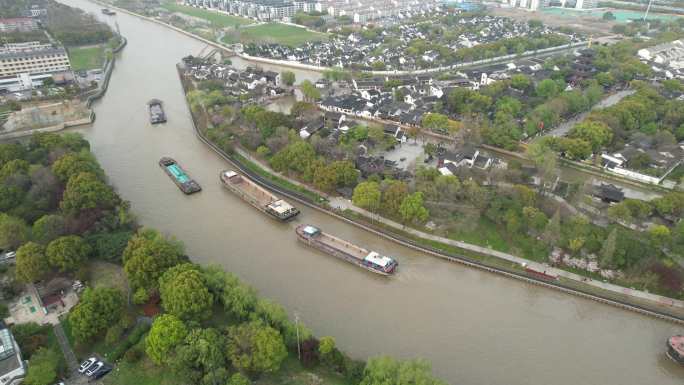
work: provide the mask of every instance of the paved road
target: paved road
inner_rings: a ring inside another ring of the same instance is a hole
[[[52,326],[56,336],[56,337],[66,361],[68,369],[68,378],[64,382],[69,385],[83,385],[88,383],[88,378],[78,373],[79,362],[78,361],[60,322]],[[99,381],[92,385],[100,385]]]

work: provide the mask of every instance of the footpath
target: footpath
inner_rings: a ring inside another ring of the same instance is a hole
[[[527,267],[535,271],[552,276],[561,277],[603,290],[622,295],[626,295],[648,301],[652,301],[660,305],[684,310],[684,301],[679,300],[617,285],[602,281],[590,279],[584,276],[541,263],[489,248],[443,237],[427,233],[404,225],[353,205],[350,201],[342,197],[330,196],[320,191],[314,191],[318,194],[327,198],[332,209],[342,211],[349,210],[386,226],[422,239],[426,239],[480,254],[495,257],[518,265]],[[313,189],[309,186],[275,171],[247,152],[237,147],[236,152],[269,173],[277,176],[295,185],[311,190]]]

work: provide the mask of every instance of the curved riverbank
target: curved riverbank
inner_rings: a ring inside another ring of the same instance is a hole
[[[75,129],[89,139],[93,152],[122,198],[131,202],[131,208],[141,224],[174,235],[184,242],[191,259],[205,266],[218,265],[249,283],[262,295],[282,304],[293,318],[295,314],[318,335],[334,335],[338,346],[358,360],[386,353],[404,359],[420,357],[432,362],[435,374],[452,384],[473,385],[585,384],[660,385],[681,385],[684,369],[670,361],[663,352],[666,338],[684,331],[684,326],[635,313],[448,261],[403,246],[298,203],[302,213],[291,223],[280,223],[264,216],[220,185],[219,172],[232,167],[196,137],[175,66],[187,53],[199,52],[207,45],[164,27],[123,13],[113,17],[102,15],[99,6],[85,0],[59,0],[87,11],[113,26],[116,21],[129,43],[118,57],[106,95],[93,105],[98,119],[89,127]],[[391,279],[380,278],[301,244],[295,234],[296,224],[311,223],[354,243],[392,256],[399,261],[401,273]],[[203,192],[186,197],[157,166],[162,156],[172,156],[203,186]],[[152,98],[162,98],[169,121],[162,125],[150,125],[146,103]],[[236,56],[234,66],[243,69],[246,62]],[[303,73],[296,78],[313,78],[313,73]]]
[[[533,284],[550,288],[606,304],[684,325],[684,317],[663,310],[659,310],[627,301],[598,295],[589,291],[571,287],[560,282],[548,281],[512,268],[506,269],[500,266],[495,267],[464,255],[448,253],[444,250],[433,247],[428,247],[422,243],[429,240],[421,237],[417,240],[406,237],[388,229],[364,222],[351,216],[314,201],[307,195],[288,189],[270,181],[253,171],[238,158],[227,153],[208,139],[197,126],[194,114],[190,112],[194,132],[201,141],[220,156],[261,186],[335,218],[402,245],[449,261],[459,263]],[[674,299],[598,282],[592,283],[586,282],[584,285],[649,301],[655,302],[661,305],[666,304],[672,308],[679,309],[684,309],[684,302]],[[188,92],[180,69],[178,69],[179,78],[185,92]],[[498,258],[502,258],[503,253],[491,250],[488,254]],[[481,252],[487,252],[483,247],[472,247],[470,251]],[[568,272],[567,276],[572,275],[577,282],[580,277]],[[462,248],[469,245],[458,242],[457,247]],[[186,99],[187,111],[191,111],[190,107]],[[531,261],[524,261],[530,264],[539,265]]]

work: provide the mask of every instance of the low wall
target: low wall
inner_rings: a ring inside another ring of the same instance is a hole
[[[0,141],[4,140],[8,140],[20,138],[33,135],[39,133],[57,132],[63,130],[67,128],[75,127],[83,125],[91,124],[95,118],[95,114],[91,110],[91,114],[86,118],[65,122],[57,125],[46,127],[28,130],[23,130],[0,134]]]
[[[447,253],[441,250],[421,245],[416,242],[401,235],[358,221],[346,217],[337,212],[321,206],[306,196],[297,192],[287,190],[275,184],[252,171],[233,157],[214,144],[200,131],[195,122],[194,115],[190,112],[194,131],[199,139],[212,150],[248,177],[261,186],[335,218],[412,249],[450,261],[477,268],[493,273],[521,280],[528,283],[553,289],[642,314],[684,325],[684,318],[676,315],[615,299],[609,298],[571,287],[560,282],[551,282],[513,270],[490,266],[462,255]],[[654,305],[672,306],[681,302],[660,296],[650,295],[655,301]],[[178,68],[179,76],[185,94],[187,91],[180,68]],[[616,294],[630,295],[629,289],[623,288],[622,292]],[[191,110],[186,98],[187,111]]]
[[[86,101],[86,105],[89,109],[93,102],[101,98],[107,91],[112,72],[115,65],[116,59],[113,55],[121,51],[127,43],[127,38],[120,36],[121,40],[120,44],[115,48],[112,51],[113,54],[111,60],[107,59],[105,65],[104,77],[97,90],[93,95],[88,96]]]

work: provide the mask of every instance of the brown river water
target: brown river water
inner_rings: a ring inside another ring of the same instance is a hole
[[[82,8],[111,23],[116,20],[129,43],[118,58],[106,96],[94,105],[98,120],[92,125],[79,129],[90,141],[94,152],[121,196],[132,202],[132,208],[144,225],[154,227],[183,241],[194,261],[203,264],[218,264],[235,273],[258,289],[261,294],[282,303],[293,316],[295,312],[318,335],[334,335],[339,346],[357,359],[386,353],[402,358],[422,357],[432,362],[436,374],[453,384],[474,385],[576,384],[671,385],[684,383],[684,371],[665,356],[665,338],[684,329],[669,323],[434,258],[397,245],[305,207],[296,221],[284,225],[268,218],[220,186],[218,173],[229,165],[195,138],[175,67],[181,56],[199,52],[205,44],[161,26],[120,12],[114,18],[101,15],[99,5],[83,0],[60,0],[67,4]],[[295,225],[305,222],[314,224],[333,234],[397,258],[401,268],[394,278],[379,277],[298,243],[294,231]],[[182,194],[156,164],[161,156],[172,156],[204,187],[202,192],[189,197]],[[163,99],[168,117],[166,125],[150,126],[145,103],[152,98]],[[317,74],[297,71],[297,79],[316,79]],[[246,63],[236,59],[236,67]]]

